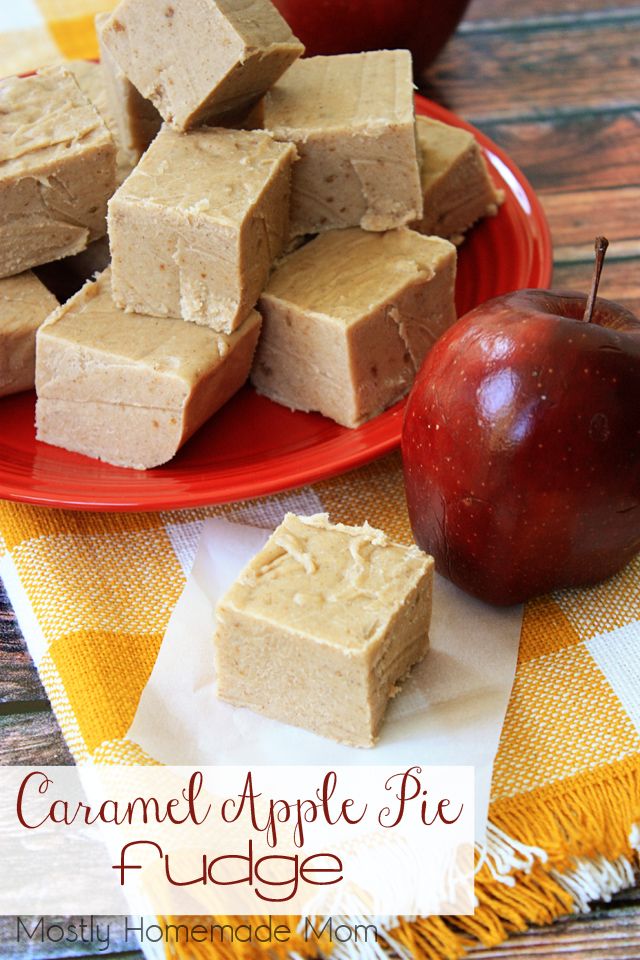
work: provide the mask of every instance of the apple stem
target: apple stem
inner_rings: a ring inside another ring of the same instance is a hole
[[[599,284],[605,256],[609,243],[606,237],[602,236],[598,236],[595,240],[595,252],[596,256],[591,288],[584,312],[583,321],[588,323],[592,321],[593,313],[598,291]]]

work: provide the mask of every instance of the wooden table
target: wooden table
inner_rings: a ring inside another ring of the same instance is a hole
[[[618,300],[640,314],[640,5],[628,0],[530,0],[526,4],[508,0],[473,0],[466,20],[434,68],[424,77],[423,92],[478,125],[503,147],[523,169],[539,193],[551,225],[555,247],[555,285],[586,291],[591,276],[594,235],[604,233],[612,241],[601,287],[603,296]],[[0,763],[65,763],[71,760],[4,593],[0,592],[0,654],[3,660],[0,687]],[[530,960],[570,955],[573,960],[638,960],[640,956],[640,891],[636,889],[617,896],[610,905],[596,905],[589,917],[568,919],[549,928],[528,933],[493,951],[474,951],[472,957]],[[17,956],[8,947],[15,928],[5,920],[0,923],[0,956]],[[77,956],[87,949],[53,951],[32,947],[32,956]],[[110,956],[142,957],[120,943],[113,943]]]

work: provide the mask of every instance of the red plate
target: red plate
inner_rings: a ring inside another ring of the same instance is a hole
[[[395,447],[400,441],[403,401],[357,430],[348,430],[318,415],[294,413],[256,394],[246,386],[187,443],[168,465],[144,472],[114,467],[34,440],[34,393],[24,393],[0,400],[0,498],[74,509],[123,511],[164,509],[204,505],[256,497],[332,476],[371,460]],[[486,299],[517,288],[549,286],[552,270],[552,246],[546,218],[532,189],[520,171],[494,143],[441,106],[416,95],[417,112],[473,131],[485,150],[496,183],[505,191],[506,200],[497,217],[485,220],[472,231],[459,253],[457,304],[460,315]]]

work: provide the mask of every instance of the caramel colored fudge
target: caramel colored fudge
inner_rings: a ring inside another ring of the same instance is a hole
[[[93,105],[100,115],[114,138],[116,130],[115,119],[109,106],[106,89],[100,64],[90,60],[73,60],[65,62],[65,67],[74,77],[81,90]]]
[[[404,225],[422,216],[422,201],[415,131],[411,56],[408,51],[397,50],[312,58],[296,62],[265,97],[263,105],[263,125],[276,139],[295,142],[300,158],[294,169],[292,191],[291,228],[293,236],[358,225],[367,230],[381,231]]]
[[[399,683],[428,651],[432,593],[433,559],[414,546],[410,548],[391,542],[384,533],[373,528],[330,524],[325,513],[303,518],[289,513],[218,604],[215,643],[218,696],[224,700],[353,746],[371,747],[376,741],[389,699],[397,693]]]
[[[115,116],[108,99],[103,67],[95,62],[86,60],[66,61],[65,66],[73,75],[84,95],[89,99],[104,121],[114,141],[116,148],[116,185],[122,182],[131,171],[138,158],[124,147],[116,121]]]
[[[274,272],[258,306],[263,316],[263,331],[251,376],[257,391],[292,409],[319,412],[348,427],[357,427],[402,397],[409,389],[428,349],[455,320],[454,287],[456,268],[456,248],[444,239],[423,236],[406,228],[377,235],[353,228],[322,234],[286,258]]]
[[[421,176],[424,208],[423,217],[411,226],[423,233],[445,237],[457,244],[461,243],[467,230],[482,217],[495,215],[504,196],[495,188],[489,175],[486,163],[475,137],[468,131],[420,116],[416,120],[421,163]]]
[[[72,75],[62,67],[51,67],[30,77],[0,80],[0,277],[16,274],[36,265],[77,253],[106,232],[106,202],[115,189],[115,144],[102,119],[81,91]]]
[[[31,271],[0,280],[0,397],[33,388],[35,367],[36,333],[38,328],[50,313],[58,307],[58,301]]]
[[[110,18],[107,13],[96,15],[95,21],[100,45],[100,69],[105,97],[109,114],[113,119],[117,139],[121,146],[124,160],[128,166],[128,173],[133,168],[158,132],[162,123],[162,118],[152,103],[141,95],[137,89],[126,77],[109,51],[101,40],[101,27]]]
[[[114,299],[124,310],[161,316],[179,317],[228,333],[240,326],[260,295],[274,259],[281,253],[287,236],[291,164],[296,155],[293,145],[277,143],[261,130],[254,132],[206,128],[187,135],[178,133],[165,125],[127,181],[121,186],[109,203],[109,235],[112,255]]]
[[[248,374],[260,327],[260,317],[254,310],[240,329],[230,336],[219,335],[208,329],[170,319],[125,314],[113,304],[108,270],[94,282],[90,282],[53,314],[38,332],[36,372],[37,407],[36,412],[37,439],[120,466],[146,469],[169,461],[181,445],[242,386]]]
[[[123,0],[100,28],[100,41],[144,98],[151,100],[165,120],[182,130],[243,113],[257,101],[304,50],[270,0]]]

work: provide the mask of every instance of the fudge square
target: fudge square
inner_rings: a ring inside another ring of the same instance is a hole
[[[367,230],[380,231],[404,225],[422,216],[422,200],[416,142],[411,55],[406,50],[395,50],[310,58],[296,62],[265,97],[263,104],[263,127],[277,139],[295,141],[300,158],[294,169],[292,191],[291,228],[293,236],[358,225]]]
[[[25,78],[14,77],[0,81],[0,277],[19,273],[31,267],[76,253],[106,232],[106,203],[115,188],[115,144],[104,122],[69,72],[61,67],[52,67]]]
[[[263,289],[273,260],[281,253],[288,234],[290,171],[296,153],[293,145],[277,143],[264,132],[209,128],[182,135],[165,125],[132,173],[110,201],[108,218],[113,272],[113,293],[117,304],[125,310],[160,316],[180,317],[228,333],[241,325]]]
[[[151,102],[143,97],[136,88],[121,71],[118,65],[104,45],[100,42],[100,63],[98,67],[101,73],[105,99],[121,148],[124,160],[128,163],[127,175],[157,134],[162,124],[162,118]],[[100,28],[109,18],[108,13],[96,14],[95,21],[99,41],[101,37]]]
[[[104,69],[103,64],[85,60],[66,61],[65,66],[73,75],[81,90],[90,101],[102,118],[110,132],[116,147],[116,186],[120,184],[132,170],[139,157],[134,155],[124,147],[116,121],[114,113],[108,100]]]
[[[456,319],[454,296],[456,249],[446,239],[428,238],[406,228],[377,235],[354,228],[322,234],[286,258],[274,272],[258,304],[263,317],[263,330],[251,376],[257,391],[294,410],[317,411],[347,427],[357,427],[402,397],[409,389],[429,347]]]
[[[390,541],[384,533],[365,524],[361,527],[330,524],[325,513],[303,518],[288,513],[260,552],[250,562],[218,604],[215,646],[219,698],[353,746],[368,747],[375,744],[388,702],[413,665],[425,656],[429,645],[433,568],[433,559],[414,546],[408,548]]]
[[[18,275],[0,279],[0,397],[33,388],[34,382],[36,343],[36,331],[50,313],[58,307],[58,300],[30,270]]]
[[[458,244],[464,240],[464,233],[478,220],[487,215],[494,216],[503,200],[503,193],[494,187],[479,145],[471,132],[420,115],[416,120],[419,150],[421,159],[421,179],[424,209],[423,217],[411,226],[425,234],[433,234],[447,238]]]
[[[152,101],[165,120],[182,130],[243,113],[254,104],[305,49],[269,0],[122,0],[108,20],[100,25],[100,41],[143,96]]]
[[[247,378],[260,327],[260,316],[253,310],[241,328],[230,336],[219,335],[206,328],[169,319],[125,314],[113,304],[108,270],[89,283],[50,317],[38,332],[36,367],[36,419],[37,439],[121,466],[145,469],[167,462],[193,433],[238,390]]]

